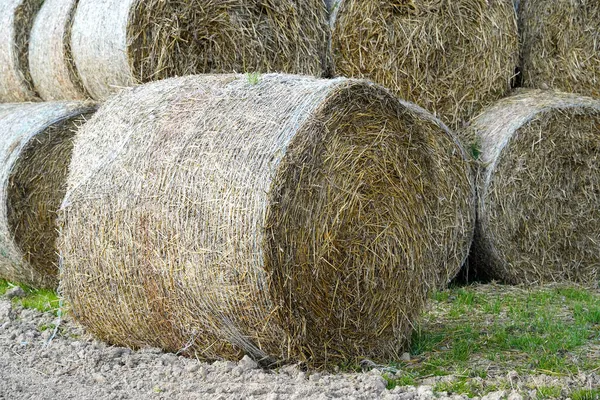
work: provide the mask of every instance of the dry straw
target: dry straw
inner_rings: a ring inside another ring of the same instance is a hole
[[[39,9],[43,0],[3,0],[0,4],[0,102],[15,102],[37,100],[29,70],[28,59],[28,48],[29,36],[36,13]]]
[[[74,12],[77,4],[77,0],[46,0],[38,13],[31,32],[29,47],[29,62],[31,74],[36,90],[43,99],[48,101],[57,100],[84,100],[86,96],[80,79],[77,75],[70,48],[70,36]]]
[[[106,103],[77,135],[62,216],[65,226],[59,243],[65,265],[61,271],[62,289],[76,318],[102,339],[125,346],[155,346],[205,359],[236,358],[244,351],[269,366],[278,361],[299,361],[318,366],[365,357],[383,361],[399,357],[429,289],[458,268],[466,256],[474,227],[474,186],[461,148],[437,120],[412,104],[402,103],[386,91],[368,82],[342,79],[326,80],[284,75],[249,76],[237,75],[205,75],[165,80],[124,91]]]
[[[519,49],[516,16],[512,0],[403,0],[399,1],[343,0],[334,4],[333,17],[332,51],[336,74],[371,79],[393,90],[402,98],[414,102],[435,113],[452,128],[457,129],[485,106],[502,97],[509,91],[518,61]]]
[[[475,268],[491,277],[512,283],[539,283],[559,281],[573,281],[596,285],[600,276],[600,165],[600,102],[584,97],[552,91],[530,90],[502,100],[472,121],[466,135],[480,147],[482,166],[478,182],[479,194],[477,233],[473,252]]]
[[[102,0],[79,0],[72,31],[72,50],[77,69],[87,90],[95,99],[105,99],[119,88],[159,79],[196,73],[249,72],[285,72],[320,76],[324,73],[327,43],[327,14],[323,0],[230,0],[226,1]]]
[[[523,83],[525,87],[540,88],[551,88],[600,98],[600,2],[596,0],[522,0],[520,7],[520,22],[523,43],[522,58]]]
[[[0,105],[0,160],[0,180],[2,187],[0,194],[0,276],[8,280],[25,283],[37,287],[56,288],[58,283],[57,254],[55,244],[57,235],[56,224],[56,212],[62,201],[66,188],[65,182],[72,149],[72,137],[75,129],[82,121],[82,114],[91,112],[91,106],[79,103],[25,103],[19,104]]]

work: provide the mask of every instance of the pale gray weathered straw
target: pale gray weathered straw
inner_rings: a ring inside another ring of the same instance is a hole
[[[31,33],[29,44],[29,63],[31,74],[35,87],[41,98],[47,101],[60,100],[83,100],[87,98],[80,79],[77,74],[70,49],[70,35],[73,16],[78,0],[45,0],[35,20]]]
[[[36,13],[41,5],[42,0],[3,0],[0,4],[0,102],[11,102],[32,101],[37,99],[30,74],[28,63],[28,43],[30,30]]]
[[[155,346],[205,359],[236,358],[246,352],[266,365],[287,361],[322,366],[368,358],[382,362],[396,359],[405,346],[428,292],[455,273],[466,258],[474,229],[474,184],[464,152],[445,126],[421,108],[401,101],[384,89],[366,81],[342,79],[327,80],[285,75],[246,76],[242,75],[202,75],[160,81],[124,91],[107,101],[77,135],[61,219],[64,225],[59,247],[63,256],[62,289],[75,317],[96,335],[112,343],[136,347]]]

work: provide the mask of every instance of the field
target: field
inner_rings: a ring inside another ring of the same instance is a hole
[[[93,380],[98,387],[96,394],[125,393],[128,399],[146,396],[140,389],[147,386],[157,398],[172,396],[184,398],[191,392],[178,392],[179,388],[197,379],[199,385],[191,391],[202,398],[220,391],[233,398],[255,392],[304,397],[319,394],[342,397],[352,393],[355,398],[440,398],[459,395],[463,399],[505,393],[505,399],[510,392],[531,399],[569,398],[573,400],[594,400],[600,397],[600,290],[569,285],[555,285],[527,288],[490,283],[470,285],[456,285],[431,296],[427,310],[416,327],[409,353],[390,365],[374,365],[367,360],[357,365],[340,365],[338,373],[330,374],[304,370],[293,366],[270,371],[236,369],[236,363],[220,362],[208,364],[176,357],[167,365],[162,360],[171,356],[153,350],[133,352],[112,348],[94,341],[91,336],[81,333],[73,335],[73,324],[67,320],[57,329],[60,301],[53,291],[37,291],[23,286],[25,297],[12,299],[12,306],[21,317],[13,318],[12,325],[19,324],[20,328],[11,328],[11,322],[4,322],[0,331],[2,345],[6,358],[20,353],[21,361],[31,351],[27,360],[35,364],[34,371],[42,371],[47,382],[39,385],[52,389],[54,370],[64,381],[66,373],[71,381],[60,390],[65,395],[92,395],[85,389],[86,381]],[[90,355],[72,359],[71,348],[88,342]],[[102,376],[110,377],[112,372],[127,383],[116,391]],[[9,385],[25,372],[5,373],[5,385]],[[0,297],[16,285],[0,281]],[[57,353],[58,366],[54,366],[44,354],[50,352]],[[59,332],[48,350],[45,343],[54,331]],[[143,369],[133,360],[152,358]],[[28,370],[26,363],[19,361],[8,365]],[[172,374],[179,369],[189,371],[178,377]],[[22,340],[29,337],[39,338],[30,342],[24,346]],[[39,379],[41,374],[34,372],[31,378]],[[34,315],[20,310],[35,309]],[[174,381],[172,387],[161,381]],[[384,383],[381,387],[377,386],[378,379]],[[28,332],[34,325],[37,332]]]
[[[411,360],[393,365],[399,371],[388,377],[390,388],[399,385],[414,385],[425,381],[433,384],[435,391],[479,396],[501,390],[511,390],[516,386],[525,391],[536,390],[538,398],[573,397],[583,388],[571,388],[580,374],[590,374],[600,371],[600,292],[596,289],[590,289],[574,286],[557,285],[529,288],[491,284],[456,287],[432,295],[428,310],[416,330],[410,350]],[[532,380],[532,376],[554,377],[550,379]]]

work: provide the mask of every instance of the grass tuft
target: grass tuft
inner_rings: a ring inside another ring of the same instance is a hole
[[[544,399],[549,399],[560,398],[561,396],[562,388],[558,386],[541,386],[537,388],[537,399],[541,400]]]
[[[256,85],[260,82],[261,76],[261,74],[257,72],[250,72],[252,73],[247,73],[246,75],[248,82],[252,85]]]
[[[35,289],[23,284],[17,284],[11,283],[3,279],[0,279],[0,296],[2,296],[10,289],[16,286],[20,286],[25,292],[26,296],[22,298],[12,298],[13,304],[20,304],[23,308],[35,309],[41,312],[50,312],[57,315],[60,301],[55,291],[44,289]]]
[[[581,389],[575,391],[571,393],[570,398],[573,400],[600,400],[600,389]]]

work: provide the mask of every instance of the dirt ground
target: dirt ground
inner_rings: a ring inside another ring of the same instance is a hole
[[[217,362],[208,364],[151,349],[136,351],[106,345],[96,341],[73,323],[61,321],[57,331],[52,327],[59,322],[55,315],[22,308],[5,299],[0,299],[0,399],[213,399],[309,399],[313,400],[334,398],[347,399],[466,399],[466,396],[434,393],[432,387],[442,379],[452,379],[448,377],[427,379],[421,387],[397,387],[391,390],[386,389],[387,382],[377,370],[361,373],[325,374],[304,372],[292,365],[275,371],[263,371],[248,357],[238,362]],[[523,392],[524,383],[536,379],[545,385],[600,387],[600,377],[593,372],[567,381],[551,377],[514,377],[514,389],[489,393],[483,400],[505,399],[539,398],[535,391]]]

